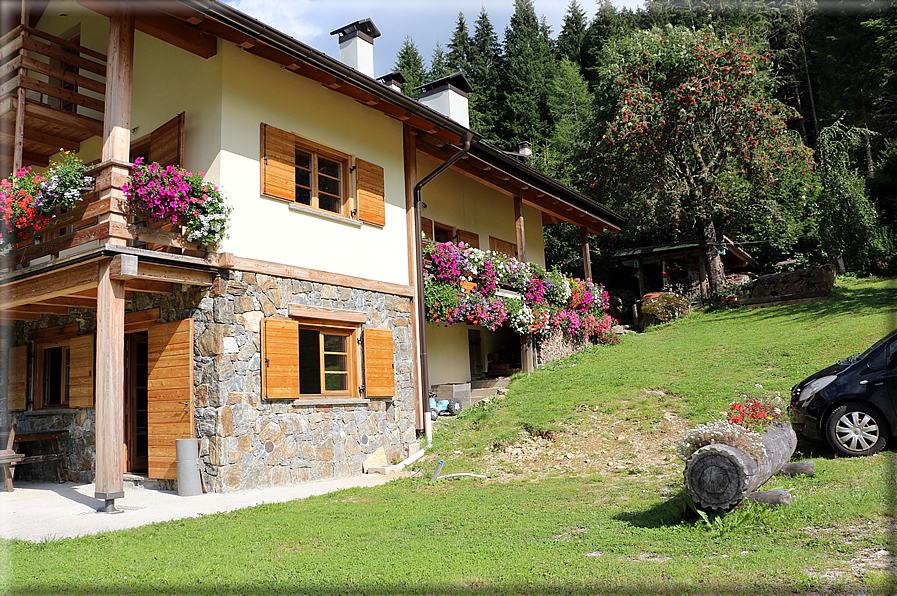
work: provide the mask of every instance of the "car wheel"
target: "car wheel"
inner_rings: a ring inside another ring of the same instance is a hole
[[[457,398],[451,398],[448,405],[448,411],[451,416],[456,416],[460,413],[462,409],[462,405],[461,401]]]
[[[875,454],[883,448],[890,434],[883,416],[877,410],[860,403],[848,403],[836,408],[829,416],[826,423],[826,437],[831,446],[841,454],[849,456],[863,456]]]

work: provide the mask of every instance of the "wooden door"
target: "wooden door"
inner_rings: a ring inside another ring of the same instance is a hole
[[[124,421],[125,451],[125,472],[146,473],[148,466],[147,390],[147,331],[127,334],[125,343],[126,353],[125,360],[126,364]]]
[[[180,321],[156,325],[148,329],[147,356],[147,413],[149,478],[175,479],[177,475],[176,464],[175,439],[193,438],[193,319],[185,319]]]

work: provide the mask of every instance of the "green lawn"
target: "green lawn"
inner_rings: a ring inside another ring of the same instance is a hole
[[[724,409],[740,391],[753,392],[755,382],[784,395],[796,381],[837,359],[860,351],[897,325],[896,280],[840,280],[830,300],[802,305],[693,314],[685,319],[624,340],[619,346],[598,347],[515,380],[508,397],[438,422],[435,447],[419,465],[419,475],[376,488],[349,490],[321,497],[94,536],[35,544],[14,541],[0,543],[7,560],[1,586],[11,594],[490,594],[827,594],[894,593],[895,584],[885,572],[891,535],[885,532],[897,466],[894,448],[867,459],[840,459],[820,445],[798,445],[817,464],[815,477],[773,478],[768,485],[790,489],[794,503],[785,509],[744,508],[705,521],[682,507],[681,461],[672,461],[673,472],[538,474],[429,481],[437,459],[446,460],[445,472],[494,472],[495,451],[530,435],[562,437],[581,431],[590,419],[624,418],[635,431],[649,432],[667,411],[700,423]]]

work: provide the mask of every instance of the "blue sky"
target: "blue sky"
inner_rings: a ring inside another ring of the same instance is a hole
[[[432,55],[437,38],[444,48],[450,39],[456,25],[458,13],[463,13],[471,32],[481,8],[485,9],[501,41],[513,10],[515,0],[223,0],[229,5],[333,57],[339,57],[337,37],[328,35],[331,31],[361,19],[370,17],[383,35],[375,41],[375,75],[380,76],[393,70],[397,53],[406,36],[410,36],[428,64]],[[533,0],[537,14],[544,16],[555,37],[559,32],[570,0]],[[614,6],[635,9],[642,5],[641,0],[611,0]],[[580,5],[589,17],[597,11],[596,0],[579,0]]]

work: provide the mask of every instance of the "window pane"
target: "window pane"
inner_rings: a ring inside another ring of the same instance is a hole
[[[43,374],[44,388],[43,405],[47,406],[52,405],[59,405],[62,403],[63,381],[63,347],[56,347],[44,350],[44,369]]]
[[[343,372],[347,371],[347,359],[345,355],[335,354],[324,354],[325,372],[339,371]]]
[[[341,196],[341,190],[340,192],[341,185],[338,179],[329,178],[321,176],[319,179],[319,191],[325,194],[332,195],[337,197]]]
[[[336,213],[341,213],[341,201],[337,198],[336,198],[323,194],[319,196],[319,209],[330,211]]]
[[[346,336],[338,335],[332,335],[324,334],[324,352],[346,352]]]
[[[320,355],[319,332],[312,330],[299,329],[299,352],[300,384],[300,394],[321,394],[320,367]]]
[[[311,188],[311,172],[308,170],[297,169],[295,171],[295,184],[302,187]]]
[[[338,373],[325,373],[325,391],[348,391],[348,377],[346,374]]]
[[[311,167],[311,154],[303,151],[297,150],[295,154],[296,168],[303,168],[309,170]]]
[[[307,205],[311,205],[311,192],[309,189],[297,186],[296,191],[296,202]]]
[[[318,169],[319,173],[332,178],[341,178],[341,163],[321,157],[318,157]]]

